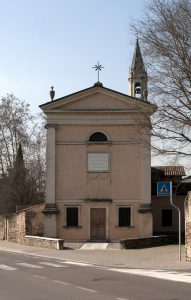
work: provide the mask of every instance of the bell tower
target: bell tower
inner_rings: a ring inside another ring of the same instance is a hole
[[[137,98],[144,101],[147,101],[148,90],[147,87],[148,77],[145,68],[141,52],[138,39],[137,39],[134,53],[131,67],[129,73],[129,79],[128,77],[129,85],[129,95],[133,97]]]

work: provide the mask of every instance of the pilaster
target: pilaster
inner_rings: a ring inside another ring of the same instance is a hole
[[[58,211],[56,207],[55,192],[55,150],[56,140],[55,142],[56,134],[56,125],[54,124],[46,124],[45,127],[47,129],[46,144],[46,189],[45,202],[46,200],[44,211],[44,236],[47,237],[55,237],[57,236],[56,215]]]

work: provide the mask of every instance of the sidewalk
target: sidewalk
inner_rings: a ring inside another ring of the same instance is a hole
[[[58,259],[84,262],[98,265],[105,266],[132,268],[159,269],[182,270],[191,270],[191,262],[186,262],[185,259],[185,248],[186,247],[182,246],[182,260],[183,261],[179,262],[178,245],[174,245],[158,247],[144,249],[132,250],[65,250],[57,250],[38,247],[22,245],[16,243],[4,241],[0,241],[0,251],[6,251],[38,256],[44,256],[55,259]]]

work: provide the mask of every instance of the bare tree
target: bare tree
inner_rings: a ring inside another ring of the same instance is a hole
[[[31,129],[32,131],[31,125],[34,117],[30,113],[29,108],[29,104],[26,104],[25,102],[18,99],[13,95],[8,95],[2,98],[0,102],[0,169],[1,173],[6,173],[8,169],[13,167],[13,164],[16,158],[16,154],[20,141],[24,147],[26,145],[28,144],[29,133]]]
[[[44,202],[44,190],[45,152],[45,129],[42,125],[42,116],[35,117],[31,114],[28,104],[12,95],[8,95],[0,100],[0,214],[8,214],[14,212],[17,205],[29,205]]]
[[[12,197],[10,186],[10,177],[6,175],[2,176],[4,177],[0,177],[0,215],[7,217],[16,211],[16,204],[14,201]]]
[[[41,113],[38,117],[39,122],[36,125],[33,131],[33,133],[28,149],[26,149],[27,153],[25,157],[25,164],[27,168],[28,192],[28,199],[32,199],[28,201],[34,204],[36,203],[40,203],[44,202],[45,196],[44,192],[45,190],[45,168],[46,146],[46,134],[44,126],[45,124],[45,119],[44,117]]]
[[[191,0],[153,0],[146,8],[144,16],[139,20],[135,21],[132,27],[139,37],[148,69],[150,87],[149,88],[151,102],[157,103],[158,109],[152,120],[153,126],[153,147],[159,154],[169,154],[183,156],[191,156]]]

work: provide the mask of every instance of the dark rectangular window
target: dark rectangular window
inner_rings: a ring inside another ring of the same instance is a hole
[[[172,209],[162,209],[162,226],[172,226]]]
[[[119,227],[126,227],[131,226],[131,208],[129,207],[119,207]]]
[[[66,210],[66,226],[69,227],[78,227],[78,207],[67,207]]]

